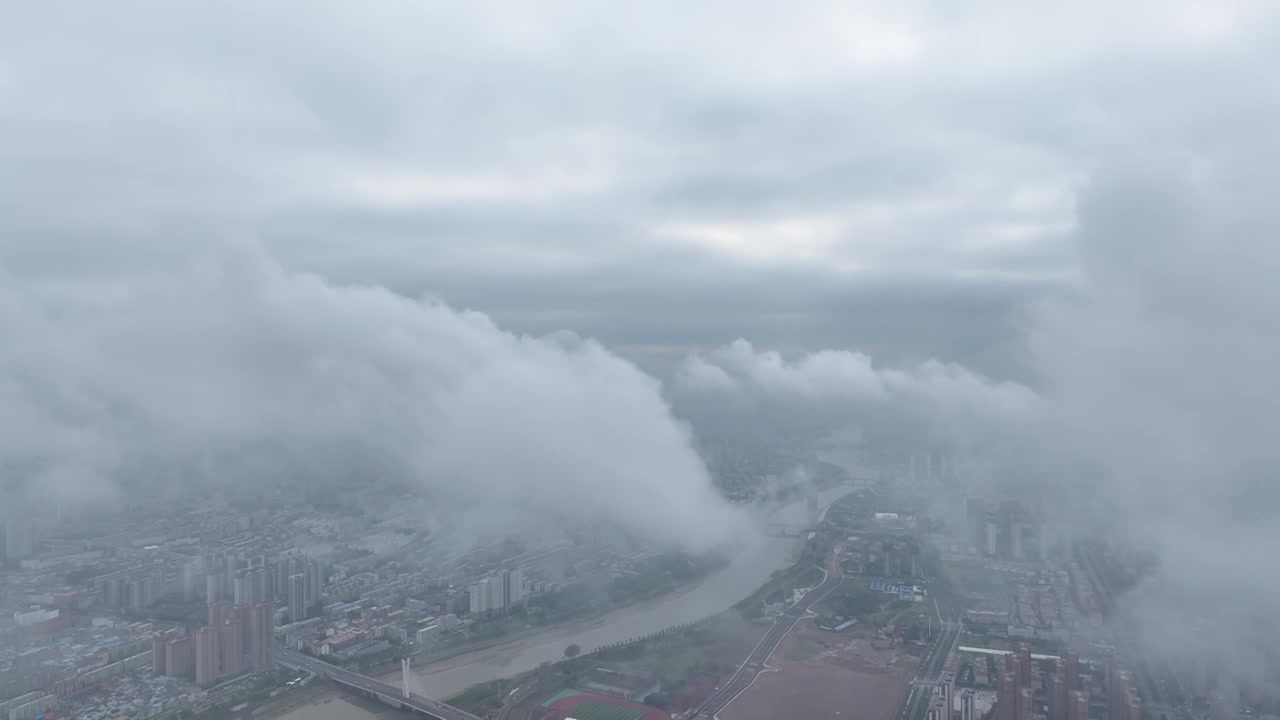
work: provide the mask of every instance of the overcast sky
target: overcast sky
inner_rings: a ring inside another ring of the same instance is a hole
[[[1275,4],[1266,2],[1194,1],[1021,3],[869,2],[594,2],[150,2],[74,3],[10,3],[0,24],[0,241],[6,266],[25,275],[136,273],[233,238],[256,238],[286,267],[441,297],[454,305],[484,310],[506,327],[540,333],[567,327],[629,353],[716,346],[739,337],[782,348],[839,347],[963,361],[999,373],[1013,370],[1010,316],[1019,300],[1079,275],[1071,244],[1077,194],[1099,168],[1119,158],[1157,158],[1213,173],[1269,142],[1274,93]]]

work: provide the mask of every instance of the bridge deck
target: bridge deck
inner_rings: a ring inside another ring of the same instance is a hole
[[[480,718],[457,708],[412,692],[406,694],[400,687],[305,656],[293,651],[281,650],[277,652],[277,663],[296,670],[302,670],[324,677],[357,690],[395,701],[403,707],[421,713],[438,720],[480,720]]]

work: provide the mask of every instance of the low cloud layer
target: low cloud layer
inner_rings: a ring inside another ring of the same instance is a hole
[[[1017,382],[993,380],[959,365],[934,359],[903,367],[878,367],[870,356],[859,352],[831,349],[805,353],[789,358],[774,350],[758,350],[744,338],[712,351],[689,356],[678,370],[676,380],[679,390],[709,395],[750,396],[781,402],[811,402],[838,409],[860,408],[874,412],[914,411],[922,415],[941,415],[958,422],[982,418],[992,422],[1011,422],[1039,413],[1039,398],[1033,390]]]
[[[671,417],[658,382],[593,342],[567,333],[540,339],[503,332],[481,313],[459,311],[436,302],[408,300],[380,288],[334,285],[317,276],[287,272],[259,251],[241,248],[198,263],[165,267],[165,272],[90,283],[36,282],[8,275],[0,285],[0,330],[8,340],[0,348],[0,458],[4,458],[7,501],[26,496],[81,498],[108,496],[122,484],[147,481],[262,483],[285,477],[317,481],[368,477],[426,483],[436,517],[467,516],[479,523],[487,513],[511,509],[538,518],[599,517],[655,542],[710,547],[732,531],[737,519],[715,493],[685,427]]]

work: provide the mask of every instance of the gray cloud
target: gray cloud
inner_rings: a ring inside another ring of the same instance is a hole
[[[944,10],[929,2],[885,4],[822,3],[781,13],[766,3],[688,7],[659,3],[628,10],[577,1],[531,10],[474,3],[457,7],[201,4],[185,7],[138,1],[66,12],[56,3],[31,4],[11,13],[0,33],[0,91],[7,137],[0,146],[0,239],[9,253],[74,265],[89,251],[128,264],[140,256],[237,235],[257,236],[289,267],[442,295],[453,303],[482,309],[518,328],[565,325],[544,317],[570,311],[603,330],[618,326],[595,305],[620,305],[634,316],[614,342],[716,345],[741,335],[781,344],[844,346],[837,307],[857,285],[861,297],[903,288],[981,300],[996,281],[1016,294],[1060,283],[1075,270],[1065,247],[1075,188],[1115,148],[1193,136],[1204,113],[1180,104],[1186,90],[1147,81],[1195,63],[1197,92],[1219,94],[1261,48],[1275,17],[1260,3],[1209,13],[1197,2],[1135,3],[1132,23],[1096,23],[1098,5],[1071,2],[1032,15],[1012,9]],[[718,312],[701,288],[729,282],[734,297],[789,302],[812,319],[790,331],[752,306]],[[512,275],[544,288],[576,280],[573,302],[524,309]],[[693,297],[666,338],[663,292]],[[929,349],[902,333],[885,341],[923,356],[952,355],[944,339]],[[977,332],[1003,333],[998,309],[974,321]],[[798,275],[812,291],[789,295]],[[1214,105],[1240,104],[1242,92]],[[948,311],[939,298],[927,310]]]
[[[337,286],[317,276],[287,272],[261,253],[241,249],[92,291],[7,278],[0,296],[0,327],[13,341],[0,350],[0,425],[11,499],[33,489],[45,496],[77,497],[145,480],[254,483],[301,477],[318,483],[364,477],[427,484],[437,518],[469,517],[474,523],[506,506],[544,518],[597,514],[656,542],[711,546],[733,532],[739,520],[717,496],[684,428],[671,417],[656,381],[589,340],[563,334],[544,339],[506,333],[480,313],[459,312],[432,300],[410,301],[377,287]]]
[[[822,404],[839,408],[861,406],[872,412],[889,412],[906,407],[924,417],[940,417],[959,426],[980,419],[989,424],[1020,423],[1043,414],[1040,397],[1032,389],[1013,381],[995,381],[956,364],[932,359],[907,367],[877,367],[869,355],[845,350],[822,350],[787,359],[777,350],[756,350],[749,341],[741,339],[705,354],[692,355],[685,360],[675,378],[679,387],[686,391],[710,393],[755,394],[769,398]]]
[[[1093,516],[1107,518],[1116,536],[1157,553],[1161,563],[1158,573],[1130,598],[1149,638],[1173,654],[1193,630],[1210,628],[1233,665],[1248,660],[1246,649],[1273,648],[1278,639],[1271,599],[1280,590],[1272,573],[1258,572],[1271,548],[1280,545],[1280,532],[1270,516],[1280,504],[1280,486],[1274,478],[1280,455],[1274,440],[1280,396],[1272,370],[1280,360],[1280,291],[1273,280],[1280,269],[1280,254],[1271,240],[1276,221],[1274,210],[1254,204],[1261,189],[1245,190],[1235,168],[1219,159],[1210,173],[1164,164],[1102,174],[1081,200],[1080,251],[1088,282],[1078,295],[1035,308],[1030,339],[1035,362],[1045,380],[1045,392],[1066,431],[1055,444],[1088,459],[1097,475],[1075,478],[1080,489],[1090,489]]]
[[[1080,196],[1078,233],[1073,237],[1083,277],[1072,289],[1028,304],[1021,313],[1025,355],[1034,387],[986,377],[953,363],[932,360],[906,366],[883,366],[861,352],[837,350],[790,354],[758,350],[745,340],[686,358],[677,375],[679,392],[730,407],[788,407],[871,427],[896,418],[907,438],[964,448],[987,477],[969,478],[980,485],[1005,476],[1024,486],[1041,485],[1052,517],[1074,525],[1078,534],[1153,554],[1159,566],[1122,600],[1122,622],[1152,650],[1181,658],[1189,643],[1214,643],[1200,649],[1248,679],[1255,697],[1278,697],[1265,677],[1269,654],[1280,640],[1274,620],[1275,575],[1262,570],[1280,539],[1273,512],[1280,506],[1280,450],[1275,442],[1280,391],[1272,376],[1280,360],[1280,251],[1274,245],[1275,210],[1260,200],[1272,185],[1254,183],[1256,170],[1223,152],[1193,165],[1139,162],[1101,171]]]

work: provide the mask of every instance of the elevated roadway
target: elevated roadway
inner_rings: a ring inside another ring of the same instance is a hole
[[[780,643],[812,606],[841,584],[843,577],[828,573],[827,578],[818,586],[811,590],[798,602],[777,618],[765,637],[757,644],[748,657],[727,682],[701,705],[691,717],[708,719],[712,718],[746,689],[766,667],[767,660]]]
[[[436,720],[480,720],[480,718],[457,708],[412,692],[405,693],[404,689],[358,673],[341,668],[291,650],[276,648],[276,664],[295,670],[308,672],[329,679],[339,685],[376,698],[388,704],[419,713]]]
[[[949,600],[937,602],[936,607],[941,627],[939,633],[922,658],[908,695],[903,704],[899,714],[899,720],[921,720],[925,717],[934,689],[939,681],[946,661],[958,643],[961,628],[956,611]]]

